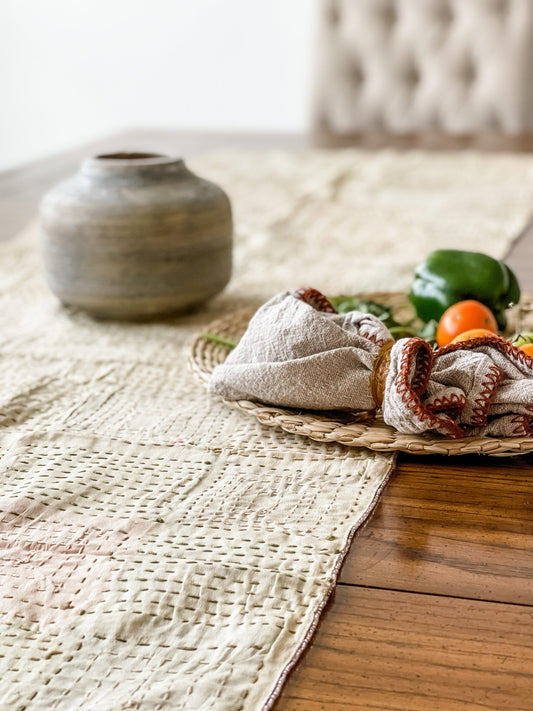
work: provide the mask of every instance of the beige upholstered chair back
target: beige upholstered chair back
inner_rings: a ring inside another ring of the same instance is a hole
[[[317,61],[314,124],[315,133],[352,134],[380,131],[395,134],[434,132],[458,135],[488,132],[519,133],[533,130],[533,0],[321,0],[320,39]]]

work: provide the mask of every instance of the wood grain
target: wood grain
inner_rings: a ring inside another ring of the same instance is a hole
[[[409,150],[416,149],[444,151],[477,150],[491,152],[528,152],[533,151],[533,132],[526,133],[508,134],[500,132],[486,132],[477,134],[457,135],[452,135],[439,132],[431,132],[404,134],[394,134],[383,131],[372,131],[361,133],[354,133],[338,134],[323,128],[313,131],[312,139],[313,145],[323,148],[336,148],[357,147],[370,150],[378,150],[384,148],[390,148],[400,150]]]
[[[446,458],[428,457],[418,458],[400,457],[396,470],[371,520],[358,535],[342,570],[340,580],[345,583],[480,599],[533,605],[533,458],[507,459],[474,457]]]
[[[338,585],[333,603],[323,618],[315,640],[292,675],[275,707],[275,711],[351,711],[358,709],[388,711],[452,711],[495,710],[531,711],[533,694],[533,610],[528,607]]]

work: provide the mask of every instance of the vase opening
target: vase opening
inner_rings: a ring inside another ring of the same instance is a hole
[[[119,151],[119,152],[100,154],[86,160],[82,163],[82,173],[94,175],[123,175],[147,171],[166,172],[170,171],[174,174],[184,170],[184,164],[182,159],[160,153]]]
[[[136,160],[156,158],[163,158],[168,159],[167,155],[156,153],[134,152],[116,152],[118,153],[100,154],[95,157],[96,160]]]

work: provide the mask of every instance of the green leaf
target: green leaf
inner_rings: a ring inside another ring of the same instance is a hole
[[[396,324],[391,307],[385,304],[379,303],[371,300],[361,299],[354,297],[340,296],[338,297],[328,297],[338,312],[342,314],[348,313],[352,311],[359,311],[372,314],[384,322],[387,326]]]
[[[411,319],[402,323],[397,320],[393,312],[393,308],[389,305],[370,300],[347,296],[340,296],[338,297],[328,297],[331,302],[339,313],[344,314],[355,310],[371,314],[380,319],[389,330],[395,340],[407,337],[413,337],[418,336],[433,344],[436,340],[436,333],[438,325],[437,321],[431,320],[426,323],[418,319]]]
[[[234,349],[236,347],[237,343],[228,339],[221,337],[208,333],[204,333],[200,336],[205,339],[213,342],[217,344],[222,345],[230,349]]]
[[[433,319],[423,324],[420,328],[416,330],[416,335],[432,343],[436,341],[436,337],[438,325],[438,321]]]
[[[533,343],[533,332],[529,331],[524,331],[515,335],[511,340],[512,344],[518,347],[524,345]]]

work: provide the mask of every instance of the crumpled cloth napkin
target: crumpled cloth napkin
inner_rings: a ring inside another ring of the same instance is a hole
[[[381,405],[384,421],[402,433],[438,432],[450,438],[469,436],[525,436],[533,434],[533,360],[498,336],[478,338],[433,351],[430,345],[420,338],[401,339],[391,347],[389,372],[383,380],[382,397],[377,398],[372,383],[384,352],[392,341],[392,336],[382,322],[374,316],[356,311],[338,315],[324,295],[311,288],[278,294],[257,311],[239,343],[223,364],[214,369],[209,385],[209,391],[230,400],[250,400],[299,409],[372,411]]]

